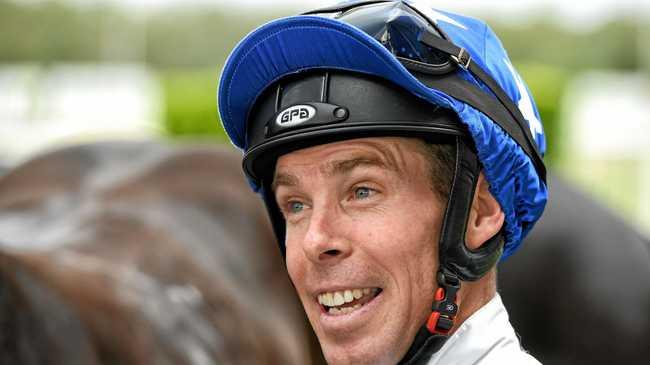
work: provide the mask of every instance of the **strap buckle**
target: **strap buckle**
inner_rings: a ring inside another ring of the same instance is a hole
[[[454,320],[458,310],[458,305],[456,302],[457,293],[460,288],[460,280],[453,275],[441,271],[438,274],[439,287],[435,293],[434,298],[434,303],[432,307],[432,312],[428,318],[426,326],[430,333],[435,334],[446,335],[450,332],[454,325]]]
[[[460,48],[458,55],[450,55],[450,56],[458,65],[462,67],[466,70],[468,69],[472,60],[471,55],[464,48]]]

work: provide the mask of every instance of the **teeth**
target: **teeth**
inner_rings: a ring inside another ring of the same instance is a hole
[[[345,303],[344,296],[340,293],[342,292],[335,292],[333,297],[335,306],[339,306]]]
[[[348,314],[358,309],[363,305],[360,304],[356,304],[355,306],[349,307],[338,308],[334,307],[329,308],[328,313],[332,315],[341,315]]]
[[[365,295],[375,294],[378,289],[363,288],[365,289],[350,289],[342,291],[328,292],[318,295],[318,302],[323,305],[329,307],[341,306],[343,304],[352,302],[357,299],[359,299]],[[349,307],[353,309],[357,306]],[[340,307],[338,310],[342,310]]]
[[[325,294],[321,296],[323,297],[320,303],[330,307],[334,305],[334,303],[332,293],[325,293]]]
[[[344,299],[346,303],[352,302],[354,299],[353,294],[351,290],[345,290],[344,295]]]

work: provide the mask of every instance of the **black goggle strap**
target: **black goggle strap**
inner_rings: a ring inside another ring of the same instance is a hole
[[[308,15],[328,13],[338,13],[343,12],[362,6],[370,5],[379,3],[392,2],[388,0],[361,0],[359,1],[355,1],[343,2],[327,7],[320,8],[313,10],[301,13],[301,15]]]
[[[461,67],[467,70],[471,73],[490,89],[494,95],[517,123],[525,138],[525,141],[517,141],[529,154],[542,179],[546,182],[546,170],[543,163],[543,159],[534,140],[531,132],[520,110],[495,80],[476,63],[472,62],[471,55],[463,48],[459,47],[447,40],[430,33],[422,33],[420,41],[428,46],[438,50],[447,54]]]

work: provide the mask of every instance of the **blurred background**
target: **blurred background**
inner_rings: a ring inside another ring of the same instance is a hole
[[[207,0],[0,0],[0,164],[9,167],[46,150],[74,143],[108,139],[189,139],[228,143],[218,121],[215,97],[219,74],[227,55],[239,39],[264,21],[337,2],[311,0],[237,1]],[[465,1],[439,0],[430,2],[438,8],[473,15],[487,20],[501,38],[513,61],[533,91],[548,135],[547,162],[555,173],[576,184],[650,237],[650,0],[593,0],[585,3],[556,0]]]

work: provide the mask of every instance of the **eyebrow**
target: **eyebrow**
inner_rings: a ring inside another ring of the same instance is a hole
[[[348,174],[355,169],[361,167],[376,167],[397,172],[397,168],[390,163],[386,163],[379,158],[363,157],[355,158],[337,161],[334,161],[320,168],[320,171],[327,176],[344,175]],[[281,186],[294,187],[299,185],[299,179],[294,175],[286,173],[278,173],[275,177],[272,186],[272,191],[276,191],[277,188]]]
[[[321,171],[328,176],[340,175],[344,175],[349,173],[353,170],[359,167],[377,167],[390,170],[396,170],[388,166],[384,161],[376,158],[360,157],[362,158],[355,158],[347,160],[335,161],[328,165],[330,166],[325,166]]]
[[[294,175],[289,174],[285,173],[278,173],[274,178],[272,183],[271,188],[273,192],[276,191],[279,186],[283,186],[292,187],[298,186],[298,178]]]

